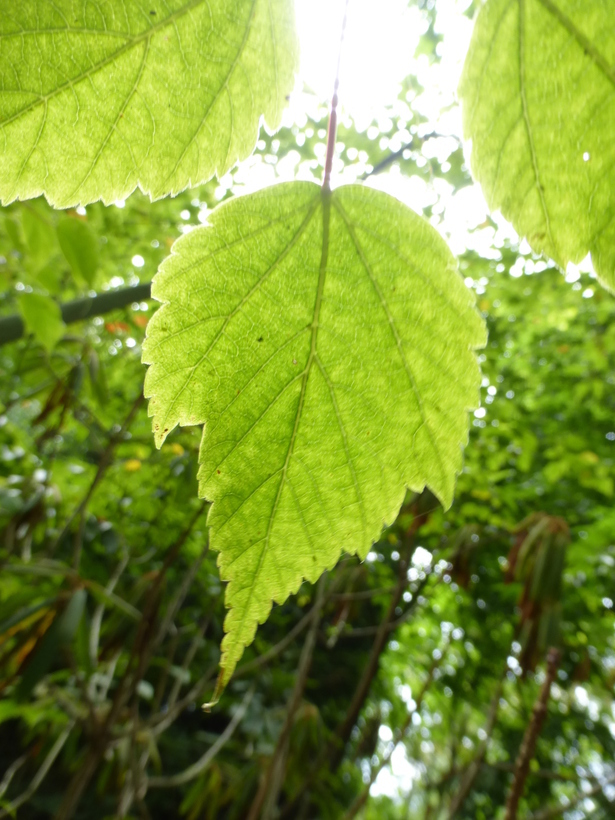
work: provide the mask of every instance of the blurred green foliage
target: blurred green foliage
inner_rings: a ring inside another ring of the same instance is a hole
[[[512,771],[544,673],[544,648],[556,639],[564,652],[522,801],[522,818],[558,807],[570,819],[613,817],[613,789],[602,783],[613,775],[615,655],[614,606],[615,302],[586,272],[567,278],[524,246],[502,238],[491,219],[474,233],[490,242],[461,256],[461,270],[489,324],[489,343],[482,355],[483,407],[476,413],[454,504],[446,515],[430,497],[410,498],[364,562],[348,557],[325,577],[323,610],[310,621],[317,592],[306,584],[261,627],[219,705],[209,714],[199,708],[214,686],[225,606],[214,555],[207,552],[206,510],[196,496],[199,431],[184,427],[156,451],[142,395],[141,342],[153,305],[148,301],[62,329],[60,341],[47,344],[38,332],[0,350],[0,816],[101,818],[124,817],[248,818],[264,782],[274,798],[261,817],[348,818],[372,778],[376,783],[357,816],[372,820],[445,820],[463,790],[467,793],[455,816],[472,820],[502,819]],[[153,205],[139,193],[117,206],[90,205],[84,213],[57,213],[40,200],[0,210],[0,315],[14,315],[31,295],[61,301],[149,281],[177,235],[200,222],[219,200],[242,190],[233,175]],[[338,138],[345,167],[376,180],[375,169],[447,183],[456,191],[471,183],[460,147],[441,163],[423,154],[431,126],[411,109],[418,82],[410,77],[376,130],[358,133],[344,120]],[[319,177],[316,145],[324,140],[325,107],[317,116],[262,137],[252,162],[276,166],[286,158]],[[309,628],[315,627],[315,650],[295,710],[288,709]],[[540,520],[566,536],[557,545],[560,562],[539,557],[551,543],[531,532]],[[375,653],[377,665],[340,751],[341,730]],[[428,27],[419,48],[437,62],[433,4],[424,2]],[[439,224],[438,197],[424,215]],[[556,610],[556,634],[543,626]],[[279,744],[285,722],[289,740]]]

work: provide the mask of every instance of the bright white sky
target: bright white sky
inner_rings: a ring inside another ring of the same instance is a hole
[[[425,56],[415,59],[414,53],[426,24],[420,11],[405,0],[350,0],[340,79],[340,115],[349,115],[360,132],[391,115],[390,105],[396,105],[395,116],[404,119],[403,103],[397,103],[401,83],[409,74],[415,73],[426,92],[412,102],[412,108],[429,118],[424,131],[461,138],[461,118],[456,102],[456,91],[473,24],[463,13],[471,0],[436,0],[438,32],[443,35],[440,64],[431,66]],[[488,211],[479,186],[469,186],[456,193],[441,179],[430,185],[421,177],[403,175],[393,166],[390,171],[370,178],[367,184],[390,193],[420,213],[428,206],[437,202],[441,215],[437,227],[457,254],[470,247],[488,255],[495,242],[500,245],[508,238],[515,240],[516,234],[503,219],[496,237],[491,226],[479,231],[473,230],[486,221]],[[331,99],[345,0],[295,0],[301,51],[300,78],[284,119],[286,125],[304,125],[306,113],[313,115]],[[232,174],[235,193],[246,193],[281,180],[313,178],[313,170],[301,165],[299,153],[292,152],[275,166],[264,163],[261,156],[253,156]],[[456,147],[456,140],[449,138],[430,140],[424,147],[423,153],[444,160]],[[331,183],[354,182],[359,165],[345,169],[338,158]],[[325,150],[324,136],[317,156],[322,161]],[[231,185],[231,176],[222,180],[222,190]],[[314,95],[301,93],[303,86],[312,91]]]

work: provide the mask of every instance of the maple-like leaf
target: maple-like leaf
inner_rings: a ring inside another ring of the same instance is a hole
[[[254,150],[261,115],[271,129],[277,127],[294,81],[297,53],[293,0],[106,0],[102,3],[85,0],[0,0],[0,202],[45,195],[53,206],[64,208],[101,199],[106,203],[128,196],[138,186],[155,199],[221,175]]]
[[[392,197],[362,186],[343,187],[331,193],[307,181],[283,184],[222,204],[210,215],[210,224],[179,239],[154,280],[152,293],[164,305],[149,323],[143,361],[151,365],[144,382],[158,446],[176,425],[205,424],[200,457],[200,495],[214,502],[208,520],[222,578],[228,581],[221,686],[225,684],[259,624],[267,618],[273,601],[281,603],[306,579],[312,582],[345,551],[365,556],[385,524],[393,522],[408,487],[418,491],[426,485],[449,507],[468,432],[467,410],[477,405],[480,376],[474,349],[485,342],[485,328],[448,248],[433,227]]]
[[[501,212],[537,252],[544,252],[564,268],[569,261],[579,263],[590,251],[596,271],[605,285],[615,290],[615,141],[612,134],[615,121],[615,8],[612,0],[488,0],[478,16],[460,87],[465,136],[472,141],[471,165],[475,176],[481,184],[490,208]]]

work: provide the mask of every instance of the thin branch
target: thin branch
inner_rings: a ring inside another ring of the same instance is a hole
[[[296,817],[297,810],[305,795],[321,772],[324,765],[331,771],[335,771],[342,760],[350,735],[366,699],[378,670],[380,657],[386,646],[390,631],[389,626],[408,582],[407,571],[415,546],[415,538],[418,531],[429,518],[431,510],[423,511],[420,504],[425,501],[426,493],[416,497],[409,509],[415,515],[404,536],[406,547],[405,554],[399,563],[397,584],[395,585],[387,611],[382,620],[373,643],[368,662],[358,683],[344,719],[339,725],[326,748],[314,763],[300,787],[282,809],[280,813],[280,820],[285,820]]]
[[[204,560],[208,553],[209,549],[209,539],[207,535],[205,538],[205,545],[186,574],[175,596],[168,606],[155,641],[155,646],[159,645],[166,635],[174,618],[180,609]],[[209,506],[209,502],[203,502],[203,509]]]
[[[152,788],[170,788],[182,785],[195,779],[203,772],[218,753],[231,738],[242,720],[253,697],[255,686],[253,685],[248,691],[236,712],[226,728],[207,752],[196,762],[178,774],[166,777],[153,777],[148,779],[148,786]]]
[[[546,677],[537,700],[535,704],[530,722],[527,727],[518,755],[515,765],[515,772],[513,781],[506,805],[505,820],[516,820],[518,811],[518,805],[523,794],[532,759],[534,755],[537,740],[547,715],[549,699],[552,685],[555,679],[561,659],[561,651],[553,647],[548,650],[547,657],[547,670]]]
[[[478,775],[483,763],[491,737],[495,728],[505,675],[508,667],[506,663],[491,702],[485,727],[485,736],[479,746],[476,754],[466,771],[460,787],[454,796],[448,811],[448,820],[453,820],[462,807]]]
[[[278,738],[272,759],[248,814],[248,820],[258,820],[262,810],[263,820],[268,820],[273,816],[285,774],[290,735],[296,712],[302,699],[310,669],[323,607],[326,575],[322,575],[318,584],[315,604],[312,610],[312,621],[304,643],[298,664],[294,688],[287,708],[285,720]]]
[[[206,617],[203,621],[192,641],[184,658],[181,668],[181,672],[187,672],[201,644],[206,631],[210,623],[210,619]],[[172,709],[176,704],[182,685],[182,678],[178,675],[174,682],[168,699],[167,710]]]
[[[28,801],[35,793],[45,778],[65,744],[76,722],[72,720],[59,735],[27,789],[23,793],[8,804],[5,808],[0,810],[0,818],[12,816],[18,808]]]
[[[338,95],[342,52],[347,20],[349,0],[346,0],[342,25],[338,54],[336,74],[330,112],[328,128],[326,156],[323,184],[323,189],[329,192],[332,167],[335,150],[337,127],[337,117]]]
[[[216,676],[216,671],[214,666],[206,672],[192,687],[183,698],[175,703],[172,696],[177,697],[182,681],[176,681],[169,703],[169,710],[164,714],[156,715],[149,724],[154,735],[159,735],[168,728],[182,711],[191,703],[199,699]],[[261,668],[284,652],[298,636],[310,623],[313,617],[315,606],[313,606],[289,632],[285,637],[264,654],[239,666],[232,677],[234,681]],[[327,603],[340,577],[338,573],[326,598],[323,607]],[[193,647],[195,653],[198,644]]]
[[[82,764],[65,791],[63,800],[55,816],[55,820],[70,820],[84,792],[95,773],[110,741],[113,724],[126,704],[130,701],[148,665],[151,653],[162,585],[167,572],[176,559],[204,509],[201,504],[184,530],[167,550],[162,566],[150,587],[144,604],[142,616],[126,667],[118,686],[112,704],[99,730],[92,737],[89,749]]]
[[[546,769],[538,769],[532,771],[532,776],[549,780],[561,782],[577,782],[579,778],[576,776],[563,774]],[[511,773],[515,773],[515,764],[500,762],[490,762],[484,761],[482,765],[485,768],[492,769],[504,772]],[[595,779],[588,775],[587,779]]]
[[[217,672],[217,664],[210,667],[205,673],[193,686],[184,697],[177,701],[173,708],[169,708],[167,712],[163,714],[161,713],[155,716],[148,725],[153,736],[158,736],[164,732],[190,704],[202,698],[203,694],[216,678]]]
[[[355,690],[353,697],[343,720],[336,730],[332,743],[333,747],[328,755],[332,772],[336,770],[341,761],[353,728],[359,716],[379,667],[380,658],[386,646],[390,631],[389,627],[407,584],[407,571],[414,548],[414,537],[410,541],[404,558],[400,560],[398,570],[398,580],[390,599],[388,609],[379,626],[374,639],[368,661]]]
[[[581,802],[586,799],[599,794],[603,791],[606,786],[615,783],[615,771],[604,780],[598,783],[589,790],[580,792],[573,798],[558,806],[528,816],[525,820],[554,820],[572,809]]]
[[[151,283],[146,283],[72,301],[59,306],[64,324],[69,324],[84,320],[122,308],[136,302],[148,301],[151,297]],[[0,346],[19,339],[25,335],[25,327],[22,317],[17,315],[0,318]]]
[[[413,594],[413,598],[410,604],[400,617],[395,620],[389,622],[386,626],[386,630],[390,632],[394,631],[411,617],[418,604],[418,599],[430,580],[431,573],[427,573],[425,578],[421,581],[417,589]],[[346,632],[340,633],[340,638],[357,638],[370,637],[378,634],[379,630],[382,628],[380,624],[366,627],[358,627]]]
[[[141,391],[133,404],[124,422],[118,431],[110,437],[109,441],[99,460],[98,468],[87,492],[79,505],[68,518],[62,531],[50,549],[50,554],[54,554],[57,548],[69,531],[73,521],[84,513],[95,491],[107,470],[111,466],[113,453],[116,447],[124,438],[144,400],[143,394]]]
[[[272,647],[264,654],[239,666],[233,676],[233,680],[250,673],[262,667],[281,654],[312,621],[316,604],[316,602],[311,608],[279,642]],[[335,595],[334,591],[341,582],[341,574],[338,567],[338,571],[324,600],[323,609]]]
[[[101,626],[105,608],[104,601],[97,605],[91,620],[91,624],[88,642],[90,661],[94,669],[98,662],[98,649]],[[126,553],[111,576],[105,588],[105,593],[109,595],[113,594],[115,588],[128,563],[129,557]]]
[[[159,678],[155,688],[151,711],[157,713],[160,709],[167,686],[173,664],[179,643],[180,637],[180,631],[175,629],[168,643],[164,664]]]
[[[28,760],[28,755],[27,753],[14,760],[13,763],[7,768],[0,784],[0,799],[4,796],[14,776],[21,767]]]
[[[404,152],[411,149],[414,143],[415,137],[413,136],[407,143],[398,150],[390,153],[370,170],[361,175],[360,179],[364,181],[371,176],[376,175],[385,170],[397,160],[402,158]]]
[[[392,593],[395,588],[394,586],[390,586],[384,587],[359,591],[355,592],[337,593],[331,596],[331,600],[346,602],[351,602],[363,600],[368,600],[379,595],[389,594]]]
[[[404,152],[412,149],[418,140],[422,144],[431,138],[446,137],[454,139],[459,143],[458,139],[453,135],[443,135],[436,132],[431,132],[420,137],[413,135],[409,141],[399,149],[390,153],[370,170],[361,175],[360,179],[364,181],[370,177],[379,174],[385,170],[396,161],[403,157]]]
[[[353,820],[366,803],[369,798],[371,788],[381,771],[389,762],[395,749],[404,738],[412,722],[414,715],[419,712],[425,695],[433,681],[435,672],[447,653],[442,652],[438,659],[434,658],[429,670],[428,675],[416,699],[414,708],[409,711],[403,725],[396,731],[395,736],[387,751],[376,766],[372,767],[369,781],[364,787],[363,791],[356,799],[348,811],[344,816],[343,820]]]

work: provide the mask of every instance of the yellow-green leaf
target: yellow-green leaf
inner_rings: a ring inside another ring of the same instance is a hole
[[[138,186],[155,199],[221,175],[254,149],[261,115],[271,129],[277,127],[294,79],[297,52],[292,0],[106,0],[101,4],[84,0],[23,0],[1,3],[0,30],[0,201],[5,203],[44,194],[55,207],[66,207],[101,199],[107,203],[128,195]]]
[[[82,280],[89,285],[93,283],[99,263],[98,245],[96,238],[88,225],[79,218],[64,218],[57,225],[58,240],[62,251],[74,274],[78,280]]]
[[[426,485],[449,507],[468,432],[467,409],[477,406],[480,377],[474,349],[485,342],[485,328],[446,244],[429,224],[392,197],[361,186],[342,187],[331,194],[308,182],[283,184],[221,205],[210,215],[210,224],[180,239],[154,279],[153,295],[164,304],[149,324],[143,360],[150,365],[145,385],[158,446],[176,425],[204,424],[199,476],[201,496],[214,502],[209,517],[212,547],[220,551],[219,564],[222,578],[228,581],[221,686],[227,679],[274,602],[282,603],[307,578],[311,583],[345,551],[365,556],[385,524],[394,521],[407,488],[419,491]]]
[[[65,332],[65,324],[62,318],[60,307],[51,297],[36,293],[24,293],[19,296],[18,304],[27,332],[32,333],[36,339],[50,352]]]
[[[605,285],[615,290],[615,146],[613,131],[615,120],[615,9],[612,0],[487,0],[478,16],[460,87],[465,136],[472,141],[471,169],[482,186],[491,209],[499,209],[535,250],[546,254],[564,267],[569,261],[578,262],[591,252],[595,269]]]

